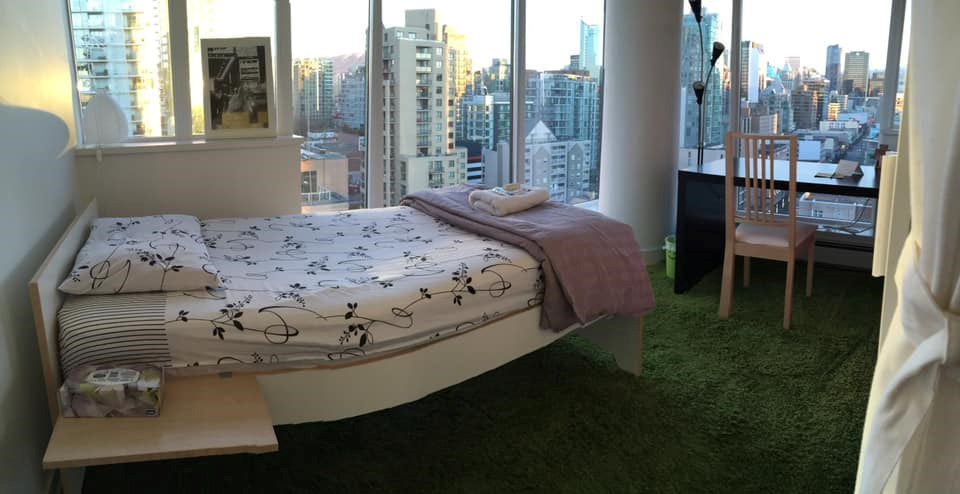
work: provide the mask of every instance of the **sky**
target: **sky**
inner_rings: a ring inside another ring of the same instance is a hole
[[[799,2],[780,0],[743,0],[742,40],[756,41],[763,45],[769,61],[780,69],[787,56],[799,56],[801,65],[815,68],[822,74],[825,70],[826,46],[839,43],[844,53],[851,51],[867,51],[870,55],[870,70],[881,70],[885,68],[890,18],[891,0],[806,0]],[[723,25],[725,44],[730,44],[732,0],[702,0],[705,11],[719,13]],[[901,56],[901,66],[906,66],[905,51]],[[905,28],[904,39],[908,39],[909,31]],[[690,12],[689,6],[685,4],[685,14]]]
[[[489,66],[493,58],[510,58],[511,0],[505,0],[442,0],[427,1],[405,0],[383,0],[383,15],[385,28],[403,26],[405,9],[437,8],[440,23],[450,25],[467,36],[467,45],[475,70]],[[330,1],[291,0],[292,34],[292,49],[294,58],[313,57],[326,57],[349,53],[362,53],[365,49],[364,33],[367,23],[367,2],[362,0],[341,0],[332,7]],[[558,1],[542,0],[527,0],[527,68],[540,70],[560,69],[569,64],[570,55],[579,53],[579,30],[581,18],[589,24],[600,24],[602,38],[603,0]],[[331,18],[336,19],[331,22],[323,22]]]

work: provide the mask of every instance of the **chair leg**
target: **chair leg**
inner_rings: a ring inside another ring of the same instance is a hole
[[[729,317],[731,311],[735,270],[735,256],[732,247],[726,247],[724,253],[724,257],[721,292],[719,315],[720,319],[725,319]]]
[[[785,291],[784,316],[783,323],[783,328],[786,330],[790,329],[792,312],[792,294],[794,281],[795,259],[792,258],[787,261],[787,271]]]
[[[814,259],[815,249],[815,241],[811,240],[808,248],[807,257],[807,263],[806,267],[807,271],[806,290],[806,297],[812,297],[814,267],[815,263]]]
[[[751,257],[745,256],[742,258],[744,259],[743,263],[744,277],[743,284],[744,288],[749,288],[750,283],[751,279]]]

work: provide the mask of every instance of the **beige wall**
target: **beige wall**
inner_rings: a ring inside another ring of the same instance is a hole
[[[41,492],[49,478],[42,472],[40,464],[50,430],[32,315],[26,284],[73,216],[74,145],[75,127],[70,64],[67,45],[65,4],[64,0],[34,0],[27,2],[3,1],[0,5],[0,56],[0,229],[0,394],[0,493]]]
[[[316,171],[318,190],[325,189],[340,194],[345,198],[349,198],[349,160],[345,158],[317,159],[300,160],[300,172]],[[334,203],[312,204],[303,204],[300,208],[301,214],[309,214],[344,211],[349,209],[349,201]]]
[[[299,213],[300,209],[299,137],[238,141],[224,140],[203,144],[182,144],[162,151],[126,150],[105,150],[101,163],[87,150],[77,156],[77,194],[79,207],[96,196],[101,216],[127,216],[172,213],[190,214],[203,218],[264,216]]]
[[[320,159],[300,160],[300,172],[317,171],[318,185],[326,189],[340,194],[345,197],[349,196],[348,181],[349,174],[348,165],[348,158]]]

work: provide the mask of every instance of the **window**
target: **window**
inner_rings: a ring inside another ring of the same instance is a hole
[[[366,2],[347,2],[337,8],[337,22],[339,30],[316,29],[316,20],[328,14],[327,5],[309,0],[291,0],[291,47],[293,58],[293,129],[295,134],[303,136],[305,140],[301,150],[301,169],[316,168],[321,171],[321,185],[331,193],[326,203],[308,208],[304,204],[304,211],[331,211],[366,207],[366,155],[364,147],[367,112],[366,32],[368,19]]]
[[[570,53],[590,63],[568,83],[556,77],[553,93],[535,94],[516,110],[551,123],[556,142],[577,141],[568,154],[558,153],[553,168],[563,168],[572,181],[559,173],[563,199],[574,202],[596,198],[599,160],[599,121],[602,0],[580,4],[558,17],[567,28],[559,43],[549,34],[555,13],[548,2],[495,0],[478,9],[475,2],[452,0],[425,7],[410,0],[347,2],[336,9],[335,23],[317,30],[317,19],[331,19],[328,4],[303,0],[275,1],[265,0],[70,0],[72,31],[77,64],[77,85],[82,105],[99,89],[119,97],[137,136],[164,138],[172,145],[203,133],[203,88],[200,40],[213,37],[269,37],[274,53],[290,51],[293,56],[273,59],[278,128],[305,136],[300,171],[314,173],[317,189],[331,208],[395,205],[403,191],[460,182],[470,162],[470,177],[496,186],[522,175],[512,164],[523,160],[522,148],[513,156],[514,113],[513,98],[515,74],[527,74],[525,67],[514,68],[510,56],[513,45],[525,45],[526,27],[513,30],[514,6],[527,6],[531,44],[527,51],[537,75],[580,70],[580,62],[568,63]],[[426,162],[409,161],[408,177],[400,175],[398,158],[453,158],[458,175],[448,183],[448,174],[428,175]],[[376,52],[383,48],[382,59],[367,61],[368,31],[376,35]],[[379,97],[382,88],[384,112],[368,112],[370,95]],[[172,60],[171,45],[186,52],[184,59]],[[290,23],[290,32],[275,32],[278,24]],[[415,97],[412,108],[400,99]],[[378,190],[371,198],[365,190],[369,187]],[[309,197],[312,206],[317,206],[316,196]]]
[[[884,99],[885,83],[888,77],[895,80],[893,87],[898,88],[904,68],[890,75],[885,73],[892,1],[856,0],[841,2],[813,0],[791,13],[791,22],[773,24],[772,19],[782,18],[782,12],[766,1],[744,0],[741,52],[741,102],[740,129],[746,132],[798,135],[800,167],[812,162],[836,163],[842,159],[870,166],[875,162],[875,153],[881,138],[896,141],[896,95]],[[835,195],[803,194],[796,205],[799,217],[817,223],[825,239],[838,235],[846,243],[858,236],[872,236],[874,221],[874,200]],[[818,14],[824,8],[831,11],[829,18]]]
[[[740,74],[747,73],[749,79],[741,83],[742,100],[741,129],[747,131],[769,127],[769,120],[777,120],[773,133],[796,134],[801,141],[799,161],[835,162],[846,159],[872,165],[882,126],[892,127],[892,122],[881,122],[884,86],[887,76],[900,80],[900,73],[885,74],[891,1],[855,0],[838,3],[825,0],[812,0],[796,13],[794,21],[773,28],[768,21],[782,14],[768,3],[755,0],[744,0],[742,57],[747,56]],[[818,8],[831,10],[837,15],[825,18],[814,13]],[[813,24],[828,27],[832,22],[834,29],[808,29]],[[858,19],[853,24],[845,21],[853,18]]]
[[[72,37],[77,76],[77,89],[81,108],[85,109],[87,104],[97,92],[102,91],[112,96],[118,103],[127,117],[131,136],[158,137],[174,135],[174,116],[169,44],[169,32],[166,0],[144,0],[133,2],[122,0],[70,0]]]
[[[528,150],[524,157],[524,179],[529,184],[543,186],[550,190],[552,200],[574,204],[597,200],[599,191],[603,36],[604,0],[579,1],[574,8],[557,9],[555,3],[545,0],[529,0],[527,4],[526,49],[526,99],[528,105],[523,139]],[[556,147],[559,151],[553,154],[550,147]],[[549,160],[534,159],[549,155]]]

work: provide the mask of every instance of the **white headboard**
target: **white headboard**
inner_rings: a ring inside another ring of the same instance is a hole
[[[48,402],[50,409],[52,423],[56,423],[59,416],[58,390],[62,380],[58,348],[58,333],[57,314],[66,296],[58,291],[59,284],[63,281],[72,268],[77,253],[87,239],[91,223],[98,217],[98,205],[94,199],[78,217],[71,223],[28,284],[33,311]]]

